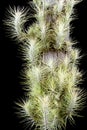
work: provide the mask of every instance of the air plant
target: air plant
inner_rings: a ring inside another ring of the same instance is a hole
[[[24,43],[21,46],[24,57],[23,57],[26,62],[26,65],[24,73],[25,79],[25,83],[29,87],[25,88],[27,91],[27,100],[22,99],[22,102],[15,103],[19,106],[19,117],[23,118],[27,128],[31,124],[32,128],[34,124],[36,130],[59,130],[66,127],[67,120],[70,120],[70,122],[74,123],[74,116],[79,116],[79,112],[83,109],[84,105],[85,98],[85,94],[84,90],[78,87],[82,80],[82,72],[79,71],[78,65],[80,57],[80,50],[75,47],[73,42],[70,37],[70,23],[73,17],[73,7],[80,1],[76,0],[34,0],[30,3],[35,13],[33,14],[29,14],[29,10],[23,8],[17,7],[11,8],[8,10],[9,16],[5,22],[10,33],[12,38],[17,39],[20,43]],[[24,24],[32,17],[36,19],[31,26],[26,29]]]

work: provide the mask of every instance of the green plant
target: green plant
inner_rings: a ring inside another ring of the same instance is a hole
[[[82,80],[82,72],[79,71],[78,65],[80,57],[80,51],[76,48],[74,46],[75,43],[72,41],[69,35],[70,33],[70,22],[72,19],[72,15],[74,5],[78,3],[78,0],[34,0],[31,3],[33,9],[35,13],[29,15],[29,10],[22,8],[18,7],[13,9],[10,7],[9,16],[5,23],[10,30],[12,38],[24,43],[20,46],[22,46],[22,50],[24,54],[24,58],[26,61],[26,66],[24,74],[25,78],[25,83],[27,83],[29,87],[24,89],[27,89],[27,99],[22,102],[16,103],[20,107],[19,111],[20,117],[24,118],[27,126],[31,123],[31,126],[35,125],[36,130],[55,130],[65,128],[68,118],[73,124],[74,122],[73,116],[79,116],[79,111],[83,109],[85,98],[85,93],[83,89],[80,89],[79,85]],[[25,24],[32,16],[36,19],[34,23],[27,29],[25,29]]]

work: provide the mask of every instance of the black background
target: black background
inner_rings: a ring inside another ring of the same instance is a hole
[[[5,15],[6,9],[9,5],[13,6],[14,5],[26,6],[27,0],[1,0],[0,3],[0,48],[1,56],[0,63],[2,66],[0,67],[1,71],[1,86],[0,84],[1,100],[0,106],[1,108],[0,115],[2,128],[0,129],[5,130],[5,129],[12,130],[23,130],[23,128],[21,124],[19,124],[19,120],[17,118],[14,113],[14,102],[17,98],[22,97],[23,93],[23,92],[19,83],[19,73],[22,68],[22,61],[20,57],[19,59],[18,52],[18,48],[17,44],[12,44],[14,43],[16,43],[7,37],[6,36],[5,31],[2,20],[4,19]],[[84,54],[84,56],[80,61],[80,68],[85,74],[83,78],[84,78],[84,83],[80,86],[84,88],[87,90],[87,0],[83,0],[83,2],[79,3],[76,7],[76,14],[78,17],[78,19],[74,20],[72,23],[73,28],[71,36],[73,39],[74,40],[75,38],[78,42],[77,47],[78,47],[82,50],[80,54]],[[66,130],[87,130],[87,108],[86,108],[80,113],[85,117],[81,118],[76,118],[76,125],[72,126],[68,124]],[[86,104],[87,106],[87,103]]]

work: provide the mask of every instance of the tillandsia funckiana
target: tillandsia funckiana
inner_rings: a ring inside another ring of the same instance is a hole
[[[75,43],[71,40],[70,35],[70,23],[73,17],[73,10],[74,5],[78,3],[78,0],[33,0],[30,4],[35,13],[29,13],[30,10],[18,7],[10,8],[9,12],[9,16],[5,23],[9,29],[12,37],[20,42],[22,50],[24,57],[23,57],[26,61],[26,65],[24,74],[25,78],[25,84],[27,84],[27,95],[27,100],[23,100],[23,102],[18,102],[19,108],[20,118],[24,118],[24,122],[29,126],[29,124],[34,125],[36,130],[59,130],[66,127],[67,120],[73,123],[74,121],[74,116],[79,116],[79,111],[83,109],[85,96],[84,90],[79,87],[80,81],[82,81],[82,72],[79,71],[78,65],[80,57],[80,51],[74,45]],[[26,28],[24,24],[32,18],[36,18],[32,25]]]

